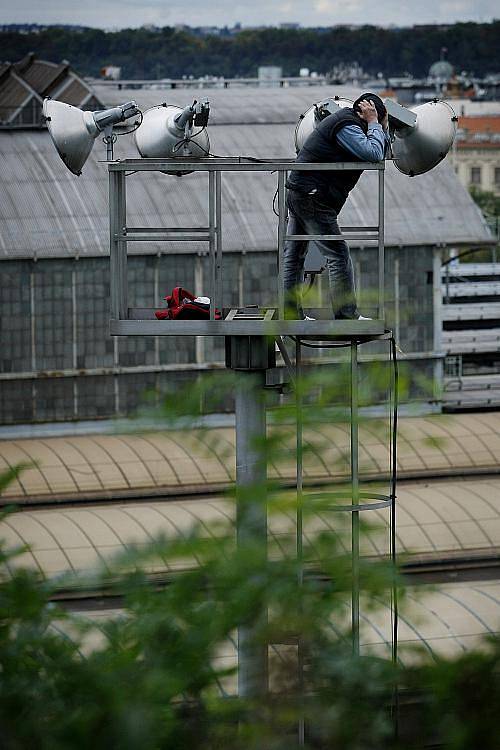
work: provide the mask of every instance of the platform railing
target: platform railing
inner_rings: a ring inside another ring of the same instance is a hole
[[[242,157],[209,157],[198,160],[179,159],[128,159],[108,164],[109,176],[111,290],[111,335],[260,335],[271,330],[278,335],[351,335],[354,330],[359,336],[383,333],[384,304],[384,162],[296,163],[290,159],[267,159],[253,160]],[[271,172],[277,174],[278,215],[277,242],[278,265],[276,297],[277,305],[270,329],[268,321],[248,320],[216,320],[215,311],[225,309],[222,290],[223,270],[223,220],[222,181],[224,172]],[[378,248],[378,288],[377,321],[284,321],[283,247],[288,239],[329,240],[355,241]],[[127,250],[129,242],[194,242],[207,242],[208,247],[210,270],[207,290],[211,300],[210,320],[181,321],[155,320],[153,308],[134,308],[129,306],[127,278]],[[378,220],[375,226],[343,226],[339,235],[286,235],[286,178],[291,169],[302,171],[368,170],[378,172]],[[149,171],[174,172],[208,172],[207,221],[206,226],[174,227],[151,227],[127,226],[126,173]]]

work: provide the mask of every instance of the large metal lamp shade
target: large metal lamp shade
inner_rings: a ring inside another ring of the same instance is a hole
[[[104,133],[104,138],[107,148],[107,157],[110,161],[113,157],[113,126],[139,113],[136,103],[132,101],[109,109],[92,112],[82,110],[66,103],[46,98],[43,104],[43,112],[50,135],[58,153],[69,170],[78,177],[92,149],[95,140],[99,133]]]
[[[209,155],[210,149],[209,137],[204,126],[208,120],[208,103],[200,105],[206,108],[200,116],[203,125],[194,131],[198,117],[195,104],[183,109],[177,106],[164,104],[153,107],[144,112],[142,123],[134,135],[136,146],[142,158],[162,158],[166,159],[185,158],[198,159]],[[187,172],[166,172],[180,177]]]
[[[392,147],[394,162],[399,171],[409,176],[414,176],[422,174],[432,169],[445,158],[453,143],[457,128],[457,119],[451,107],[445,102],[437,100],[413,107],[410,111],[417,117],[414,126],[394,127]]]
[[[81,110],[71,105],[51,99],[45,99],[43,106],[43,113],[45,117],[49,133],[59,155],[69,170],[75,175],[79,175],[92,149],[95,139],[99,132],[91,112]]]
[[[296,126],[294,139],[296,152],[299,152],[308,136],[311,134],[321,120],[329,114],[332,114],[340,108],[351,107],[353,102],[343,98],[337,97],[330,97],[314,104],[300,116],[299,120]]]

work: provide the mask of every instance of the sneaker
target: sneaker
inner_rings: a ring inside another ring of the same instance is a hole
[[[301,310],[297,310],[289,308],[285,308],[285,320],[303,320],[312,321],[317,319],[307,315]]]
[[[336,315],[333,319],[340,320],[354,320],[365,321],[372,320],[372,318],[366,317],[359,314],[355,317],[351,318],[340,315]]]

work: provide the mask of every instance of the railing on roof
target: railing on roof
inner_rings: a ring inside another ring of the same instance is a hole
[[[280,77],[273,79],[265,79],[256,77],[250,78],[216,78],[212,79],[198,78],[162,79],[130,79],[118,80],[86,78],[86,82],[91,85],[97,84],[119,89],[133,88],[138,89],[144,88],[157,90],[183,88],[223,88],[247,86],[271,87],[308,86],[328,85],[331,81],[325,76],[301,76],[299,77]]]
[[[128,159],[108,164],[109,176],[111,289],[111,316],[110,331],[112,335],[256,335],[333,336],[351,338],[373,337],[384,333],[384,162],[302,163],[298,164],[290,159],[270,159],[252,160],[242,157],[209,157],[193,161],[186,159]],[[222,220],[223,216],[222,193],[222,175],[228,172],[248,173],[263,172],[277,173],[278,218],[277,237],[278,270],[276,280],[276,307],[270,317],[250,320],[226,313],[225,319],[216,320],[216,309],[224,312],[223,283]],[[378,289],[377,320],[352,321],[348,320],[284,320],[284,296],[283,273],[284,246],[287,239],[298,240],[350,240],[378,248]],[[211,300],[210,320],[156,320],[154,313],[155,308],[134,308],[129,306],[127,284],[127,247],[130,242],[207,242],[209,247],[210,281],[207,293]],[[288,172],[292,169],[301,171],[370,170],[378,172],[378,223],[374,226],[345,226],[338,235],[286,235],[286,222],[285,183]],[[171,173],[204,172],[208,174],[208,225],[193,227],[131,227],[127,225],[126,173],[156,171]]]

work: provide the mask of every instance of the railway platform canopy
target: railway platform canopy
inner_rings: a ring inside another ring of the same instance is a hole
[[[0,439],[0,472],[21,464],[28,466],[2,494],[3,503],[35,504],[56,501],[90,501],[157,497],[173,498],[185,495],[218,493],[231,487],[235,477],[235,429],[231,426],[187,430],[141,431],[138,425],[137,431]],[[497,475],[500,450],[500,430],[496,412],[473,413],[400,418],[398,456],[398,474],[401,480],[412,479],[490,475]],[[348,452],[350,426],[348,422],[329,424],[325,422],[305,429],[304,483],[321,484],[343,481],[349,476]],[[360,422],[360,476],[366,481],[375,481],[384,477],[388,464],[388,424],[382,431],[375,421],[368,419]],[[295,482],[295,465],[293,455],[294,436],[290,436],[290,457],[268,467],[269,478],[286,486]]]
[[[203,535],[216,538],[235,525],[235,504],[221,495],[199,496],[181,499],[145,499],[125,502],[108,500],[93,504],[58,504],[27,508],[5,517],[0,523],[0,534],[10,547],[29,546],[27,550],[9,564],[35,569],[43,576],[75,575],[83,578],[128,549],[141,549],[159,537],[188,536],[194,526],[201,528]],[[445,573],[444,580],[460,579],[463,571],[473,572],[472,579],[500,578],[500,479],[496,477],[467,479],[424,480],[401,483],[398,493],[398,547],[410,576],[425,573],[431,581],[437,573]],[[313,539],[318,532],[332,533],[349,552],[351,542],[341,513],[314,512],[314,493],[309,493],[311,504],[305,525],[305,538]],[[374,529],[361,535],[361,555],[370,558],[389,557],[389,548],[383,510],[374,510]],[[269,515],[269,546],[275,550],[284,549],[293,544],[295,533],[294,512],[278,510]],[[196,560],[178,562],[162,560],[147,564],[149,572],[163,582],[179,571],[196,565]]]

